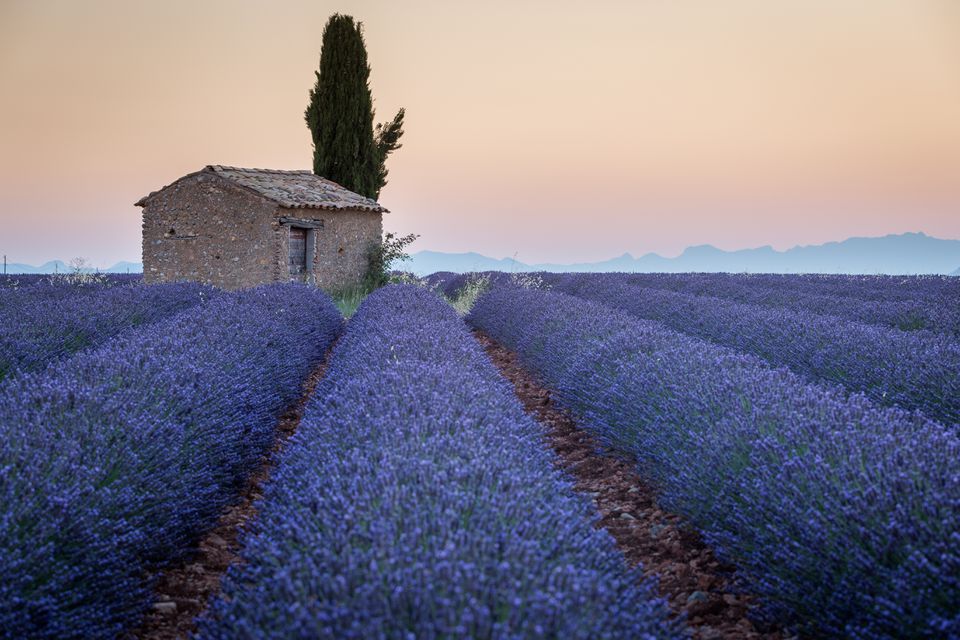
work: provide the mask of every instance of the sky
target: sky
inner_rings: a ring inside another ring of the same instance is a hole
[[[140,211],[136,199],[208,164],[291,169],[311,167],[311,142],[302,116],[318,65],[322,28],[331,13],[348,13],[364,23],[378,122],[406,107],[405,145],[388,160],[389,183],[381,194],[387,231],[421,234],[412,250],[469,251],[530,262],[576,262],[653,251],[669,257],[698,243],[733,249],[770,245],[779,248],[918,230],[941,238],[960,238],[960,3],[955,0],[695,0],[500,1],[423,0],[367,2],[216,0],[0,0],[0,250],[12,263],[83,257],[100,266],[140,259]]]

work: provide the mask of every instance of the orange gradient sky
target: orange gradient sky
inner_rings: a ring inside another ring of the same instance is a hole
[[[693,0],[324,2],[216,0],[0,0],[0,249],[11,261],[32,263],[83,256],[100,265],[141,258],[139,197],[207,164],[279,168],[310,168],[310,138],[302,117],[318,60],[322,27],[331,12],[348,13],[363,21],[372,70],[371,85],[381,121],[407,107],[405,146],[390,159],[390,183],[382,193],[388,230],[422,234],[414,250],[474,251],[528,261],[572,262],[653,251],[672,256],[688,245],[710,243],[728,250],[770,244],[779,248],[846,238],[921,230],[939,237],[960,238],[960,3],[955,0]]]

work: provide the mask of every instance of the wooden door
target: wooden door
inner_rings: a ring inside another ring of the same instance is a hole
[[[307,230],[304,228],[294,227],[290,227],[289,234],[289,254],[288,263],[290,280],[302,281],[305,277],[306,273],[306,254],[307,244],[306,240]]]

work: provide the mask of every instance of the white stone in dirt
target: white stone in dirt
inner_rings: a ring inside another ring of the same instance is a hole
[[[210,534],[206,540],[212,545],[221,548],[227,547],[227,542],[220,536],[216,534]]]
[[[176,602],[157,602],[153,604],[153,609],[157,612],[163,614],[172,614],[176,612],[177,608]]]

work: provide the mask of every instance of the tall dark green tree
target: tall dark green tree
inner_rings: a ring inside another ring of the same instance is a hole
[[[403,133],[404,109],[400,110],[391,121],[374,126],[374,111],[369,82],[369,67],[361,23],[346,15],[333,14],[323,31],[320,66],[304,117],[312,134],[314,152],[313,171],[359,194],[376,199],[386,182],[386,160],[391,153],[400,147],[399,140]]]

